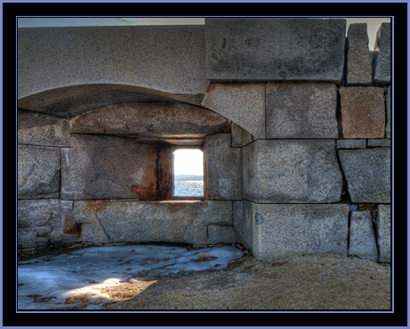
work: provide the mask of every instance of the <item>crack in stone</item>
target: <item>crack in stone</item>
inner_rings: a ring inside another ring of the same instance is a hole
[[[102,224],[100,219],[99,218],[95,212],[95,217],[97,220],[105,235],[106,235],[110,242],[111,241],[112,241],[111,237],[110,237]]]

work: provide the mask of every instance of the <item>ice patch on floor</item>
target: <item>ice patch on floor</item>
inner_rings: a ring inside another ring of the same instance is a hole
[[[92,247],[79,250],[66,254],[42,257],[19,263],[18,268],[18,310],[48,309],[65,306],[66,299],[82,295],[92,295],[91,299],[101,302],[100,305],[90,305],[90,308],[98,308],[104,303],[110,301],[109,296],[100,292],[101,287],[119,284],[123,281],[128,281],[134,278],[138,279],[142,273],[147,273],[163,275],[185,271],[219,270],[226,268],[230,260],[242,257],[242,251],[232,246],[223,246],[192,250],[178,247],[146,245]],[[74,301],[71,305],[76,305]]]

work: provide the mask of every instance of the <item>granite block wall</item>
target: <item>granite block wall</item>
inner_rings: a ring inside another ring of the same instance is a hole
[[[18,131],[18,250],[33,250],[74,243],[153,242],[189,243],[193,244],[242,243],[258,258],[265,260],[304,254],[333,253],[347,256],[352,255],[387,262],[391,261],[391,149],[392,137],[390,24],[381,24],[374,51],[369,51],[366,24],[351,24],[346,32],[346,20],[260,19],[206,19],[204,27],[121,29],[77,29],[65,46],[80,51],[79,42],[92,36],[95,44],[103,43],[107,49],[128,38],[139,46],[132,58],[143,58],[144,67],[134,66],[128,57],[130,43],[118,53],[115,67],[108,67],[105,73],[97,68],[86,80],[76,73],[68,76],[60,74],[75,63],[58,52],[47,69],[54,80],[29,80],[49,61],[41,54],[68,37],[69,29],[42,31],[44,43],[32,43],[42,37],[39,31],[19,31],[19,47],[33,51],[20,52]],[[172,176],[171,151],[180,146],[199,147],[204,151],[205,197],[200,200],[172,200],[169,180]],[[96,48],[90,47],[82,52],[81,69],[88,72],[87,59],[94,58]],[[159,44],[165,40],[181,45],[183,51],[167,53]],[[33,56],[41,58],[39,66],[27,66]],[[148,61],[154,51],[162,65]],[[133,68],[121,78],[124,66]],[[58,81],[58,75],[76,79]],[[107,45],[118,34],[118,40]]]

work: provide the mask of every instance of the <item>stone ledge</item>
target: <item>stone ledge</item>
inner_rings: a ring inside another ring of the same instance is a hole
[[[220,239],[223,235],[219,228],[215,230],[216,238],[212,234],[212,229],[208,232],[209,225],[224,226],[232,227],[232,202],[224,201],[131,201],[88,200],[88,201],[74,201],[74,219],[82,224],[82,241],[95,243],[108,242],[162,242],[204,244],[215,242],[214,238]]]

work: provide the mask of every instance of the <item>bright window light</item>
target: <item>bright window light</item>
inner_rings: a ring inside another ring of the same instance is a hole
[[[174,174],[174,196],[200,197],[204,195],[203,192],[203,152],[198,149],[179,149],[173,152],[174,157],[173,166]]]

